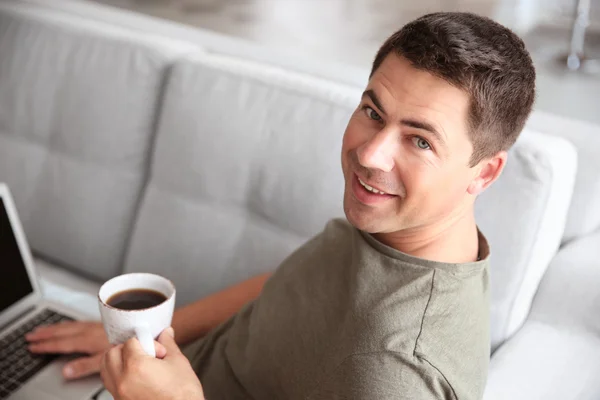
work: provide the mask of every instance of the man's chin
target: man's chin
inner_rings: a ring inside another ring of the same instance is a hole
[[[347,219],[349,223],[359,230],[369,233],[379,233],[378,227],[380,224],[375,216],[370,213],[360,212],[356,210],[349,209],[345,209],[346,220]]]

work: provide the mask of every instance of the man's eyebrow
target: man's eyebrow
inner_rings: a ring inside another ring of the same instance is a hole
[[[400,121],[402,125],[413,128],[417,129],[424,130],[432,134],[441,144],[446,145],[443,135],[432,125],[426,121],[422,121],[410,119],[404,119]]]
[[[443,135],[431,124],[427,122],[413,119],[404,119],[400,121],[402,125],[413,128],[417,129],[424,130],[432,134],[438,142],[445,146],[447,146]],[[380,111],[384,114],[386,114],[385,110],[381,104],[381,102],[374,91],[375,90],[369,89],[363,92],[363,97],[368,97]]]
[[[376,94],[372,89],[371,89],[364,91],[362,97],[366,97],[365,96],[369,97],[376,107],[384,114],[386,114],[385,110],[381,104],[381,103]]]

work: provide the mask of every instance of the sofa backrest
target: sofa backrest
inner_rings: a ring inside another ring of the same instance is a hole
[[[33,247],[37,252],[102,280],[120,272],[121,255],[126,252],[125,271],[150,271],[168,276],[177,284],[179,304],[183,304],[264,271],[272,270],[296,247],[321,229],[327,219],[341,215],[342,178],[338,161],[342,132],[363,88],[339,84],[257,62],[243,61],[229,56],[207,55],[183,58],[186,52],[199,52],[198,48],[152,34],[153,29],[140,31],[70,16],[68,21],[48,8],[34,25],[23,29],[34,17],[0,3],[0,16],[10,14],[0,25],[0,51],[11,56],[0,59],[0,180],[7,181],[13,190]],[[555,254],[562,231],[563,213],[571,194],[568,173],[560,176],[562,184],[557,188],[553,176],[561,165],[561,142],[551,141],[551,152],[538,137],[525,134],[512,151],[513,156],[501,180],[478,202],[477,218],[492,244],[492,331],[497,345],[521,325],[549,259]],[[600,229],[600,215],[596,206],[600,189],[596,152],[587,150],[589,141],[598,142],[592,128],[572,130],[576,122],[553,119],[537,112],[529,125],[538,131],[562,134],[576,144],[581,155],[564,241]],[[52,52],[16,48],[25,36]],[[565,145],[564,157],[572,174],[573,147]],[[154,117],[159,120],[155,149],[152,142]],[[147,190],[143,190],[148,160],[152,161]],[[548,215],[548,210],[559,210],[557,216]],[[549,202],[548,193],[560,194]],[[133,234],[128,236],[135,215]],[[113,62],[101,62],[110,55]]]
[[[155,118],[159,110],[160,93],[167,70],[173,58],[192,50],[189,46],[168,40],[134,33],[109,25],[23,4],[0,3],[0,180],[8,184],[13,194],[33,251],[88,276],[104,279],[120,272],[131,226],[147,171],[147,160],[152,142]]]
[[[578,165],[576,181],[563,239],[563,244],[596,232],[600,231],[600,126],[585,122],[566,118],[535,111],[528,122],[528,126],[547,133],[564,138],[574,145],[578,154]]]
[[[165,95],[165,101],[159,123],[150,177],[133,233],[125,270],[162,273],[171,279],[178,288],[178,303],[183,304],[265,271],[272,271],[292,251],[307,239],[321,230],[330,218],[343,215],[342,207],[343,181],[340,166],[340,150],[343,131],[359,97],[359,91],[339,85],[272,67],[220,56],[205,56],[179,61],[171,72]]]
[[[560,246],[572,196],[577,167],[577,154],[574,146],[565,139],[534,131],[527,127],[509,152],[507,164],[500,178],[477,199],[475,209],[477,223],[491,244],[490,269],[491,293],[491,330],[492,350],[494,350],[519,329],[527,318],[539,283]]]
[[[196,44],[210,52],[248,59],[270,65],[278,65],[289,70],[300,71],[329,80],[360,88],[366,83],[369,71],[359,67],[307,60],[299,54],[272,51],[262,46],[235,38],[169,21],[96,3],[84,2],[77,0],[55,0],[51,2],[44,0],[4,0],[8,1],[19,1],[66,12],[73,16],[91,18],[112,25],[136,30],[142,34],[155,34],[164,38],[171,38]],[[599,126],[539,111],[535,111],[526,125],[535,131],[548,133],[565,138],[576,145],[579,155],[577,179],[563,240],[564,243],[583,236],[600,229],[600,208],[593,206],[600,201],[600,176],[596,149],[600,140]]]
[[[343,214],[342,205],[343,179],[340,166],[341,139],[348,120],[360,99],[360,90],[270,66],[228,57],[208,55],[177,62],[168,81],[157,137],[150,178],[135,226],[124,270],[163,273],[177,285],[179,304],[184,304],[265,271],[272,271],[281,261],[304,241],[321,230],[327,220]],[[574,180],[576,158],[574,149],[567,141],[526,131],[511,151],[508,167],[498,183],[478,201],[476,212],[482,230],[489,237],[492,247],[492,327],[494,347],[500,344],[524,322],[540,279],[560,244]]]

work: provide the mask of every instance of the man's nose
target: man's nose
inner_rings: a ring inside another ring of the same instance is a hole
[[[394,166],[394,156],[398,149],[398,134],[391,128],[385,128],[373,135],[368,141],[358,148],[357,152],[359,163],[364,167],[371,169],[378,169],[385,172],[390,172]]]

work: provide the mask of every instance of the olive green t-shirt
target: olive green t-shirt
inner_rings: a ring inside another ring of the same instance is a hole
[[[198,342],[188,354],[204,388],[207,400],[243,400],[391,399],[449,399],[472,400],[481,399],[485,384],[490,353],[489,322],[488,245],[483,235],[479,234],[480,261],[462,264],[447,264],[425,260],[402,253],[386,246],[340,219],[328,223],[324,231],[288,257],[267,282],[259,298],[245,306],[239,313]]]

